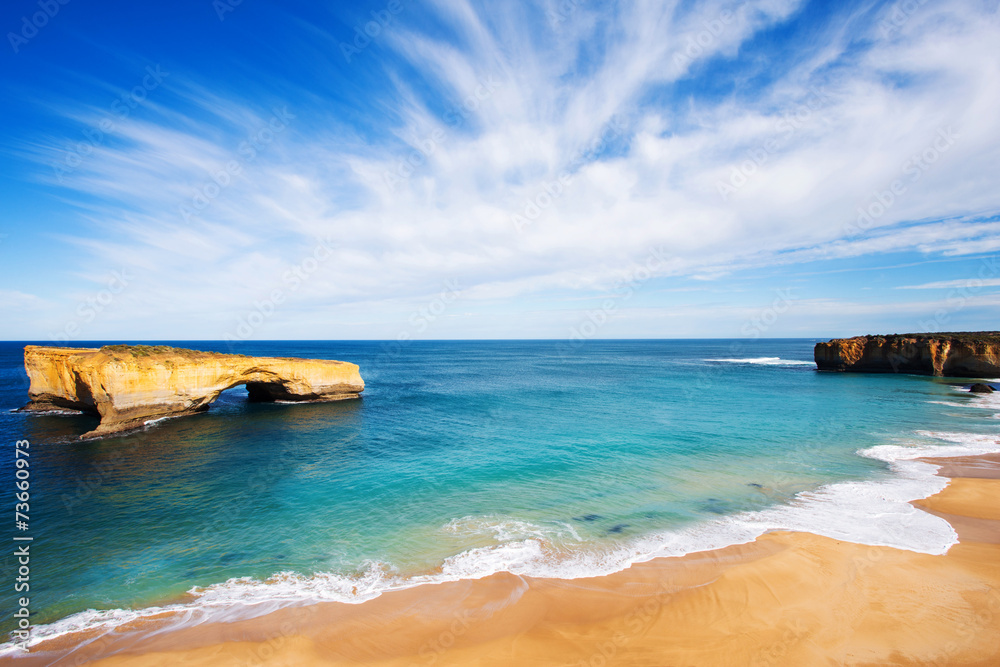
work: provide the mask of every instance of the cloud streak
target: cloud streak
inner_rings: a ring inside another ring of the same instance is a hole
[[[494,303],[553,293],[599,293],[652,248],[666,249],[659,277],[722,277],[742,268],[897,252],[962,255],[1000,250],[1000,193],[995,186],[1000,154],[1000,60],[997,9],[978,2],[927,3],[888,32],[880,25],[893,6],[859,4],[830,19],[810,19],[813,47],[768,47],[768,31],[802,21],[808,8],[792,0],[745,2],[580,4],[564,17],[528,3],[437,2],[418,23],[404,14],[380,38],[382,61],[368,75],[379,81],[368,104],[385,112],[363,128],[328,110],[321,95],[285,87],[289,118],[279,131],[272,126],[275,110],[176,70],[162,84],[166,92],[126,122],[58,185],[86,219],[79,231],[61,237],[79,251],[79,273],[102,277],[110,268],[130,267],[137,279],[97,335],[145,318],[169,322],[172,336],[221,338],[254,301],[282,284],[284,275],[308,256],[319,239],[332,239],[331,256],[260,332],[298,337],[392,336],[395,315],[404,315],[450,280],[461,280],[464,300]],[[953,144],[913,172],[913,158],[928,155],[942,131],[952,132]],[[859,215],[887,191],[894,198],[859,228]],[[59,146],[40,144],[31,153],[41,165],[59,157]],[[515,221],[539,196],[546,203],[526,227]],[[382,324],[360,325],[394,299]],[[327,42],[331,66],[342,56]],[[545,331],[554,333],[562,323],[554,316]],[[209,204],[194,211],[199,194]]]
[[[967,279],[933,282],[920,285],[901,286],[896,289],[922,290],[935,289],[950,289],[974,287],[1000,287],[1000,279],[986,279],[982,280],[973,278]]]

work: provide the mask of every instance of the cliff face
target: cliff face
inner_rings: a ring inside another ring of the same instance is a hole
[[[163,347],[119,345],[97,349],[25,346],[25,365],[30,381],[28,410],[74,409],[97,414],[102,418],[99,427],[82,437],[102,436],[141,426],[150,420],[193,413],[205,409],[225,390],[245,383],[252,400],[323,401],[357,398],[365,387],[357,365],[341,361],[286,358],[250,357]]]
[[[868,372],[911,373],[955,377],[1000,377],[1000,332],[978,332],[974,333],[911,334],[883,336],[862,336],[846,339],[837,339],[815,345],[814,355],[818,370]]]

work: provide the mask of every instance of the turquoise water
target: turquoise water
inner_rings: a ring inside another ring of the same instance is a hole
[[[367,387],[360,401],[300,405],[248,403],[242,387],[226,392],[207,414],[157,423],[138,433],[96,441],[73,441],[96,424],[94,417],[12,413],[28,399],[21,344],[0,343],[0,429],[4,437],[2,486],[13,490],[13,442],[31,441],[32,621],[49,625],[86,610],[142,609],[151,605],[203,605],[308,599],[364,600],[388,588],[423,581],[484,575],[500,569],[565,577],[615,570],[642,558],[743,541],[761,526],[825,529],[861,541],[882,539],[933,552],[948,535],[938,524],[909,523],[888,531],[863,517],[893,515],[877,504],[936,483],[896,465],[900,447],[920,446],[943,453],[997,449],[997,403],[961,391],[967,383],[923,377],[817,373],[811,361],[814,341],[591,341],[574,350],[552,341],[416,342],[403,346],[372,342],[266,342],[242,344],[237,353],[341,359],[359,363]],[[184,342],[177,345],[228,352],[224,342]],[[122,616],[114,612],[74,618],[100,623]],[[3,580],[13,581],[15,563],[5,558]],[[4,609],[14,608],[11,587],[4,585]],[[856,454],[882,445],[877,457]],[[905,487],[880,487],[897,477]]]

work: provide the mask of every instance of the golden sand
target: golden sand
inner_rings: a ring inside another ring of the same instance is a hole
[[[584,665],[731,666],[894,665],[1000,665],[1000,463],[995,456],[936,461],[953,479],[945,491],[915,504],[953,522],[961,540],[945,556],[931,556],[885,547],[869,547],[804,533],[772,532],[749,544],[675,558],[658,559],[606,577],[570,580],[534,579],[502,573],[485,579],[424,586],[389,593],[361,605],[330,603],[281,610],[260,618],[230,623],[215,623],[159,634],[139,629],[123,630],[67,654],[67,640],[18,662],[46,665],[61,657],[68,664],[95,664],[103,667],[170,665],[380,665]]]

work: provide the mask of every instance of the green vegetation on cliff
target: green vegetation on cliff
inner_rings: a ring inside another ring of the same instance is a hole
[[[100,351],[110,356],[127,355],[135,358],[139,358],[157,355],[167,355],[191,358],[219,355],[224,355],[225,353],[208,352],[162,345],[151,346],[147,345],[138,345],[116,344],[101,346]],[[246,358],[244,354],[232,354],[227,356]]]
[[[919,340],[948,340],[953,342],[970,343],[990,343],[995,344],[1000,343],[1000,331],[981,331],[979,332],[951,332],[929,333],[916,333],[873,335],[866,335],[857,337],[872,340],[912,339]]]

